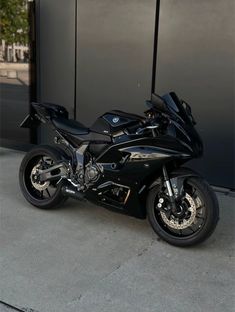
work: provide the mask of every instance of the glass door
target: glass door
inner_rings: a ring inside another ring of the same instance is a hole
[[[19,148],[24,145],[30,143],[30,134],[28,129],[19,128],[20,123],[29,112],[32,87],[31,84],[32,80],[30,75],[32,67],[30,63],[33,62],[33,54],[31,50],[33,36],[32,27],[31,23],[34,23],[34,3],[24,0],[1,0],[0,9],[0,14],[1,18],[0,23],[0,133],[1,145],[10,146],[18,146]]]

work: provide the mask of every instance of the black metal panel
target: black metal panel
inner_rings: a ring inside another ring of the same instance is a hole
[[[66,108],[73,119],[74,114],[75,64],[75,8],[76,0],[67,0],[66,2],[63,0],[41,0],[38,6],[39,12],[39,24],[37,25],[39,29],[39,57],[40,61],[39,70],[39,81],[38,85],[39,91],[39,100],[43,102],[55,103],[66,107]],[[48,134],[44,128],[39,130],[38,139],[39,142],[43,142],[48,141]]]
[[[103,113],[112,109],[119,109],[137,113],[143,112],[145,108],[144,101],[150,97],[152,73],[154,31],[156,4],[156,0],[118,0],[114,1],[106,0],[78,0],[77,10],[78,10],[77,38],[78,42],[77,49],[77,119],[88,125],[92,124],[97,117]]]
[[[157,93],[164,93],[170,90],[174,90],[182,97],[191,104],[195,116],[198,123],[198,128],[203,138],[205,145],[205,153],[203,159],[192,164],[196,168],[203,172],[207,179],[214,185],[235,188],[234,171],[235,149],[234,116],[235,96],[234,91],[235,83],[234,79],[235,65],[235,25],[233,16],[234,0],[219,1],[203,0],[198,1],[190,0],[163,0],[160,7],[160,22],[159,27],[156,76],[156,84],[155,89]]]
[[[66,4],[64,0],[40,0],[40,64],[40,97],[41,101],[49,102],[53,102],[66,107],[73,115],[74,103],[74,99],[75,53],[75,0],[66,0]]]

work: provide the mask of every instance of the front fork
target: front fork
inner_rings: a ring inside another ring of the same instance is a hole
[[[172,212],[175,213],[179,212],[178,211],[176,203],[176,199],[175,196],[171,182],[171,180],[169,178],[165,165],[163,167],[163,174],[164,182],[165,182],[168,194],[170,203],[172,208]]]

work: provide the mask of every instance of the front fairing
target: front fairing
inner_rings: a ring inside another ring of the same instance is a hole
[[[196,123],[192,115],[190,106],[185,102],[180,100],[174,92],[163,95],[162,100],[164,101],[165,105],[164,111],[161,112],[166,115],[169,119],[169,124],[166,131],[166,134],[173,137],[177,140],[179,144],[184,145],[190,152],[191,156],[195,158],[201,156],[203,152],[203,144],[201,139],[198,133],[195,128]]]
[[[202,141],[199,135],[195,129],[194,127],[187,125],[182,125],[178,122],[174,121],[171,121],[167,129],[167,134],[172,137],[173,137],[177,140],[179,144],[184,146],[188,149],[191,156],[193,158],[201,157],[203,152],[203,146]]]

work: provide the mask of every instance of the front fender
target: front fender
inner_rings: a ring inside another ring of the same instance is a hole
[[[200,174],[190,168],[185,167],[181,167],[179,168],[174,170],[168,173],[173,187],[174,185],[179,189],[181,189],[185,179],[191,177],[199,177],[200,175]],[[162,178],[160,177],[156,178],[149,187],[149,189],[152,189],[154,186],[159,185],[162,183]]]
[[[183,167],[181,168],[179,168],[173,171],[169,174],[171,183],[172,186],[176,197],[182,194],[184,182],[185,180],[186,179],[190,177],[202,177],[197,172],[189,168]]]
[[[195,176],[193,177],[197,176],[200,176],[200,174],[192,169],[190,168],[185,167],[181,167],[169,173],[170,178],[179,177],[184,177]]]

